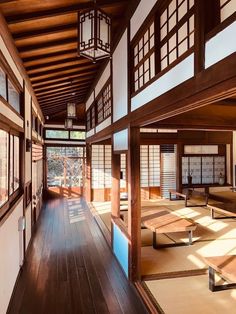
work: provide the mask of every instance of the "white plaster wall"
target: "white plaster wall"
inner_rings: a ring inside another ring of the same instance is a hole
[[[3,39],[1,35],[0,38],[0,50],[1,50],[9,65],[14,73],[20,84],[23,88],[23,79],[19,72],[17,67],[7,48]]]
[[[235,38],[236,30],[236,22],[234,22],[222,31],[212,38],[206,43],[205,54],[205,68],[209,67],[228,56],[236,51],[236,42]]]
[[[95,88],[95,99],[99,93],[104,86],[107,81],[109,78],[111,74],[111,70],[110,61],[109,61],[100,78]]]
[[[110,125],[111,125],[111,117],[108,118],[101,123],[96,127],[96,133],[104,129]]]
[[[1,101],[0,102],[0,114],[1,114],[12,121],[16,124],[22,128],[23,128],[24,122],[23,124],[23,119],[21,118],[7,106]]]
[[[146,104],[156,98],[175,87],[194,76],[194,55],[192,54],[186,58],[181,62],[179,63],[169,71],[163,75],[131,99],[131,112]]]
[[[123,35],[113,55],[113,64],[112,62],[113,68],[113,106],[113,123],[128,114],[128,80],[127,57],[127,29]]]
[[[131,19],[130,24],[130,39],[131,41],[139,29],[154,6],[157,1],[158,0],[141,0]]]
[[[26,209],[25,213],[26,225],[26,248],[27,250],[31,237],[31,202],[30,204]]]
[[[94,92],[92,92],[86,103],[86,110],[90,109],[89,108],[92,104],[94,100]]]
[[[19,270],[20,261],[21,255],[20,257],[21,252],[20,248],[22,248],[23,238],[22,233],[19,233],[18,228],[18,220],[23,214],[23,198],[18,205],[0,228],[0,291],[0,313],[5,314],[7,309],[14,286]]]

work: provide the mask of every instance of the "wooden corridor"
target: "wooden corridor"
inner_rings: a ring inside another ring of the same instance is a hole
[[[147,313],[145,308],[132,285],[128,282],[111,252],[99,228],[93,219],[83,200],[79,199],[55,199],[47,202],[42,212],[33,241],[28,252],[26,262],[18,281],[8,312],[12,314],[39,314],[102,313]]]

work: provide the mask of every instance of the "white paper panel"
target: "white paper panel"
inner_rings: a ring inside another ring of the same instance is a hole
[[[127,57],[127,29],[121,39],[113,55],[113,120],[114,122],[118,120],[124,116],[128,114],[128,80]]]
[[[94,100],[94,92],[92,92],[86,103],[86,110],[90,109],[89,108],[92,104]]]
[[[141,0],[138,6],[131,19],[130,24],[130,40],[132,40],[135,35],[140,27],[141,26],[148,15],[157,1],[158,0]]]
[[[113,150],[116,151],[121,151],[128,150],[128,129],[125,129],[121,131],[114,134],[113,135]]]
[[[146,88],[131,99],[131,110],[133,111],[144,105],[154,99],[180,84],[190,78],[194,76],[194,55],[192,54],[178,64],[168,72],[151,84]]]
[[[102,89],[109,78],[111,73],[110,62],[111,61],[109,61],[100,78],[95,88],[95,99],[100,92],[101,90]]]
[[[212,38],[206,43],[205,56],[205,68],[209,67],[228,56],[236,51],[236,42],[235,38],[236,30],[236,21]]]

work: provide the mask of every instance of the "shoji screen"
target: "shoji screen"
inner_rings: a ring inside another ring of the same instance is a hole
[[[161,196],[165,198],[169,198],[169,189],[176,189],[176,156],[177,146],[173,144],[166,144],[164,145],[160,145],[161,159]]]
[[[93,145],[92,148],[92,188],[96,189],[111,188],[111,146],[109,145]]]
[[[120,187],[122,188],[126,188],[126,154],[121,154],[120,166],[120,170],[122,173],[122,179],[120,181]]]
[[[140,148],[140,174],[141,180],[140,178],[141,187],[153,187],[160,186],[160,146],[158,145],[141,145]]]

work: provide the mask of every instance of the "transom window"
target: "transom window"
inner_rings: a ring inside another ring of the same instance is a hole
[[[13,80],[9,77],[5,68],[4,63],[0,66],[0,96],[4,98],[11,107],[15,109],[19,114],[21,110],[20,105],[20,91],[13,82],[15,80]]]
[[[133,50],[134,62],[134,91],[138,90],[155,76],[155,59],[154,50],[155,46],[154,33],[154,21],[152,21],[142,36],[134,46]]]
[[[221,22],[223,22],[225,20],[234,13],[236,12],[236,4],[235,0],[220,0],[220,14]]]
[[[111,85],[109,82],[101,91],[97,101],[97,123],[99,124],[111,115]]]
[[[160,16],[160,47],[161,70],[165,69],[168,66],[177,59],[194,45],[194,0],[172,0],[168,6]]]

